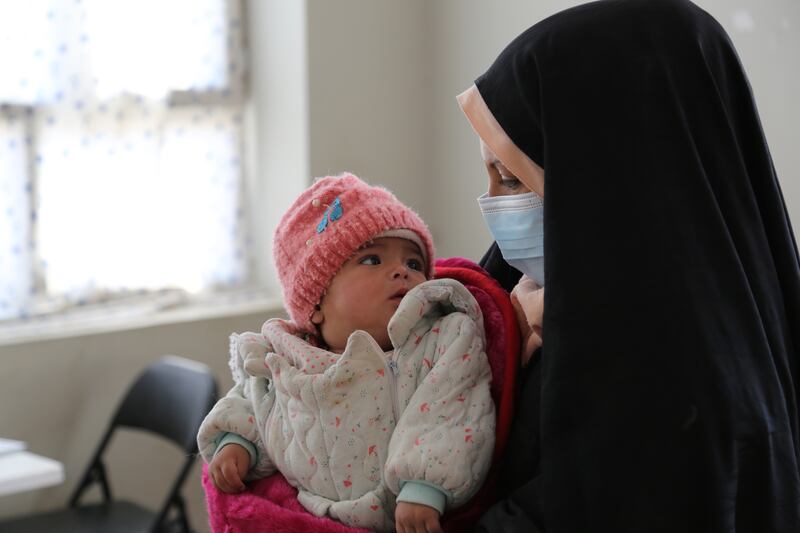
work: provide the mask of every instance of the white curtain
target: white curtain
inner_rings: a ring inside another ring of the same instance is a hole
[[[0,106],[0,315],[0,319],[30,316],[58,301],[70,305],[103,300],[114,296],[170,288],[196,292],[238,285],[246,279],[245,228],[242,206],[242,108],[244,100],[244,72],[240,14],[236,0],[29,0],[0,5]]]

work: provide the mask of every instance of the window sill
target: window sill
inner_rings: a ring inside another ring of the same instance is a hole
[[[248,289],[186,299],[167,299],[156,297],[138,302],[134,305],[98,305],[57,314],[4,323],[0,322],[0,346],[60,339],[156,326],[258,313],[275,315],[283,311],[282,300],[273,293],[263,289]]]

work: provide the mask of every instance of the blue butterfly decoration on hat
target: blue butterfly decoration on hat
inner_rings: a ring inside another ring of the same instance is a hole
[[[316,229],[316,233],[322,233],[328,226],[329,222],[332,223],[340,219],[343,214],[343,209],[341,203],[340,198],[336,197],[334,201],[326,210]]]

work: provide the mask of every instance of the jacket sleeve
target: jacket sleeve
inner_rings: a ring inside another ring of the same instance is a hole
[[[202,423],[198,435],[198,449],[204,460],[210,462],[222,440],[229,433],[236,434],[252,444],[256,451],[255,461],[247,476],[248,480],[267,476],[275,472],[276,468],[270,459],[258,428],[265,427],[265,421],[274,403],[275,393],[270,380],[270,375],[263,362],[270,348],[263,335],[252,333],[231,336],[231,353],[230,364],[234,382],[233,388],[221,399],[217,402]]]
[[[420,342],[431,347],[424,352],[435,359],[429,371],[425,374],[400,417],[389,446],[385,475],[389,489],[397,495],[409,481],[416,487],[423,485],[441,490],[445,494],[447,508],[461,506],[476,492],[486,477],[492,458],[495,433],[495,411],[490,392],[491,372],[485,352],[483,339],[474,320],[462,313],[452,313],[441,319],[433,329],[439,335],[435,343]],[[419,367],[424,370],[426,362]]]

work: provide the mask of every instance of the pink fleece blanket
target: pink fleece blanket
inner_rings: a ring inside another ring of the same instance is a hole
[[[229,495],[217,490],[208,476],[207,465],[203,465],[203,477],[202,482],[205,489],[211,528],[214,533],[262,533],[266,531],[273,533],[368,533],[368,530],[349,527],[329,518],[316,517],[307,511],[297,500],[297,490],[288,483],[282,475],[276,474],[249,484],[245,492],[235,495]]]

